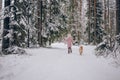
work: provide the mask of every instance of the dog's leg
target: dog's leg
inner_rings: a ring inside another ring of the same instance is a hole
[[[80,51],[80,55],[82,55],[82,51]]]
[[[80,50],[80,54],[81,56],[81,52]]]
[[[80,54],[81,56],[81,51]]]

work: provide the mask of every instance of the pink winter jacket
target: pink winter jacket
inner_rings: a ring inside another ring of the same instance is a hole
[[[66,42],[67,42],[67,46],[70,47],[72,47],[72,43],[73,41],[72,37],[67,37]]]

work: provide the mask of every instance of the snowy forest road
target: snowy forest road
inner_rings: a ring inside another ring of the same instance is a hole
[[[94,46],[84,46],[84,51],[82,56],[79,55],[79,53],[78,46],[73,46],[73,53],[69,54],[67,54],[67,49],[65,44],[61,43],[56,43],[51,45],[53,46],[50,48],[31,49],[27,49],[26,51],[30,54],[29,56],[23,55],[12,55],[5,57],[1,57],[0,60],[3,60],[1,61],[6,63],[2,64],[4,63],[1,63],[3,69],[1,70],[0,68],[0,72],[4,72],[2,73],[0,73],[0,75],[4,75],[5,77],[0,76],[0,80],[120,80],[120,75],[119,77],[120,72],[120,68],[116,68],[109,64],[108,60],[106,60],[102,58],[97,58],[94,54]],[[5,75],[8,74],[9,72],[9,75]]]

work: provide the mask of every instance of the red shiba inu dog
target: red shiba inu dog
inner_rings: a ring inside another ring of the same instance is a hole
[[[79,52],[81,56],[83,53],[83,47],[82,44],[79,48]]]

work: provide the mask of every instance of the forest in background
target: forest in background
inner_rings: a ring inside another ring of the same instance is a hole
[[[116,58],[117,58],[120,52],[120,34],[119,36],[120,30],[120,1],[118,0],[0,0],[2,1],[0,6],[0,38],[2,46],[1,47],[1,54],[22,53],[26,52],[21,48],[32,48],[43,47],[47,47],[53,43],[55,42],[64,40],[64,39],[68,33],[71,33],[73,37],[75,46],[76,45],[85,44],[97,45],[96,51],[96,55],[99,56],[108,56],[109,54]]]

